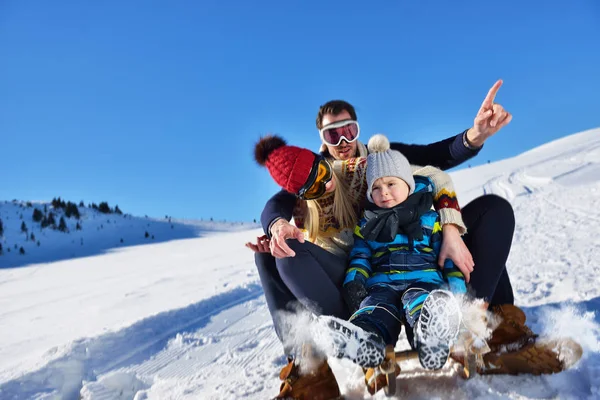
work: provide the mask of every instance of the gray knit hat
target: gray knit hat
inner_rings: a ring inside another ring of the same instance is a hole
[[[380,178],[390,176],[397,177],[405,181],[409,187],[409,195],[413,193],[415,189],[415,182],[412,174],[412,170],[407,158],[398,151],[390,149],[390,143],[386,136],[381,134],[377,134],[370,139],[368,143],[368,148],[369,152],[367,160],[367,186],[368,184],[367,194],[369,201],[373,202],[372,195],[372,186],[375,181]]]

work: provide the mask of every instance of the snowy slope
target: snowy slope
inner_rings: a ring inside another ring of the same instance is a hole
[[[49,262],[96,255],[131,246],[204,236],[217,232],[228,232],[248,229],[259,225],[251,223],[215,221],[181,220],[166,216],[160,219],[145,217],[135,217],[128,214],[104,213],[89,207],[78,207],[80,218],[66,217],[64,209],[52,207],[51,203],[37,202],[28,202],[14,200],[0,202],[0,216],[4,229],[4,235],[0,237],[3,251],[0,257],[0,268],[17,267],[38,263]],[[46,215],[54,213],[57,227],[62,216],[65,220],[68,231],[64,232],[48,227],[42,228],[41,223],[33,221],[32,217],[35,209]],[[26,231],[21,231],[24,222]],[[19,253],[22,247],[25,254]]]
[[[280,345],[275,336],[254,265],[252,253],[242,245],[262,233],[260,228],[117,249],[88,257],[0,270],[0,399],[96,399],[265,399],[277,393],[279,371],[284,363]],[[432,378],[415,369],[397,382],[402,398],[445,398],[526,399],[553,398],[600,399],[600,238],[600,212],[596,206],[600,199],[600,128],[567,137],[506,160],[452,173],[462,204],[483,193],[496,193],[509,199],[515,208],[517,225],[508,266],[517,302],[526,311],[529,324],[544,337],[572,336],[584,346],[584,357],[572,370],[551,376],[487,376],[465,381],[458,379],[451,365]],[[361,379],[361,372],[349,362],[334,360],[330,362],[347,399],[368,398]],[[407,347],[401,339],[399,347]]]

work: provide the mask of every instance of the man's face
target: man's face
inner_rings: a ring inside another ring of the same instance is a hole
[[[337,146],[332,146],[325,143],[328,150],[330,154],[334,159],[341,160],[345,160],[356,156],[357,150],[357,141],[350,143],[344,140]],[[350,114],[345,110],[337,115],[329,114],[324,115],[322,120],[323,128],[330,124],[343,120],[351,119]]]
[[[371,195],[374,203],[381,208],[392,208],[406,200],[410,189],[407,183],[403,180],[397,177],[383,177],[378,179],[373,183]]]

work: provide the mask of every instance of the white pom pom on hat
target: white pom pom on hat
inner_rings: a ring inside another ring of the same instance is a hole
[[[381,134],[377,134],[369,139],[368,144],[368,149],[370,153],[378,152],[382,152],[386,151],[390,149],[390,143],[388,139],[385,135]]]

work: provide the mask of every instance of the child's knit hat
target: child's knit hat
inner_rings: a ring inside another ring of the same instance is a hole
[[[290,193],[297,194],[307,181],[317,154],[307,149],[287,145],[284,139],[278,136],[269,135],[261,138],[255,147],[255,159],[259,165],[266,166],[270,174],[277,184]]]
[[[374,182],[380,178],[390,176],[397,177],[405,181],[409,187],[409,195],[413,193],[415,188],[415,182],[412,174],[412,170],[407,158],[398,151],[390,149],[390,143],[386,136],[381,134],[377,134],[370,139],[368,143],[368,149],[369,153],[367,159],[367,194],[369,201],[373,202],[372,195],[372,187]]]

